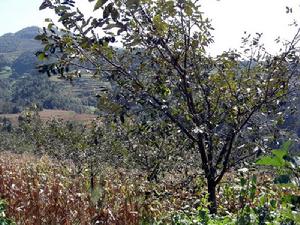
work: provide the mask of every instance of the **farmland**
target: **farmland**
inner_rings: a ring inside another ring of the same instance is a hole
[[[294,224],[283,222],[291,219],[299,221],[300,214],[293,214],[291,209],[279,207],[287,200],[286,196],[299,196],[299,190],[291,187],[282,187],[272,184],[272,173],[253,173],[248,171],[240,172],[236,171],[228,174],[220,186],[218,197],[220,204],[220,216],[216,218],[210,218],[206,210],[207,204],[204,190],[201,175],[195,176],[188,185],[183,185],[186,178],[184,174],[168,173],[168,179],[156,184],[149,183],[143,174],[131,170],[108,168],[97,177],[93,191],[90,188],[88,174],[77,175],[71,163],[54,161],[46,156],[39,158],[28,154],[18,155],[10,153],[0,153],[0,196],[7,200],[8,206],[6,210],[7,216],[14,219],[17,224],[27,225],[36,224],[108,224],[112,225],[125,224],[135,225],[144,224],[236,224],[234,221],[246,219],[243,213],[250,205],[251,209],[252,222],[257,215],[258,220],[272,223],[275,219],[283,224]],[[264,218],[261,214],[254,214],[262,211],[266,209]],[[196,204],[198,211],[191,211]],[[246,178],[246,184],[242,184]]]
[[[53,119],[61,119],[65,121],[70,121],[85,122],[83,123],[88,122],[95,118],[96,118],[96,116],[91,114],[79,113],[73,112],[75,111],[56,110],[42,110],[44,111],[40,111],[39,114],[42,120],[45,121]],[[13,124],[17,124],[19,115],[21,114],[0,114],[0,118],[6,118],[10,120]]]

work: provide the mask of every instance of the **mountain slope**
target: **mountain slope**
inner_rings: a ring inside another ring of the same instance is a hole
[[[0,65],[1,67],[6,66],[10,66],[13,62],[15,60],[21,55],[25,52],[31,52],[33,53],[40,48],[41,48],[41,46],[40,42],[35,40],[34,38],[38,33],[40,28],[36,27],[27,27],[15,33],[11,33],[5,34],[4,35],[0,37]]]

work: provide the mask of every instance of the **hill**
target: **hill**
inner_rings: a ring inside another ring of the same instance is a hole
[[[38,41],[34,40],[34,38],[38,33],[40,28],[36,27],[27,27],[15,33],[7,33],[0,37],[0,53],[22,52],[37,49],[41,47],[40,43]]]
[[[15,60],[25,52],[29,52],[33,53],[37,50],[41,48],[41,43],[34,39],[34,38],[38,33],[40,28],[36,27],[27,27],[15,33],[11,33],[5,34],[4,35],[0,37],[0,67],[7,66],[11,66],[14,61]]]
[[[35,67],[40,63],[35,55],[36,52],[42,48],[41,42],[34,39],[39,33],[40,28],[36,27],[27,27],[15,33],[8,33],[0,37],[0,114],[7,113],[14,113],[19,112],[33,103],[44,109],[53,109],[70,110],[78,112],[94,112],[97,100],[95,97],[99,84],[95,79],[86,79],[84,74],[80,81],[76,80],[71,84],[67,81],[56,79],[48,79],[46,74],[39,74]]]

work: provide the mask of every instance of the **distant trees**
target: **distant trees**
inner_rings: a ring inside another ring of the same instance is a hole
[[[90,91],[83,88],[78,84],[77,87],[77,92],[71,90],[70,84],[59,81],[52,81],[43,75],[31,74],[19,74],[13,77],[0,79],[0,114],[13,113],[17,113],[34,104],[38,105],[40,109],[57,109],[70,110],[78,112],[88,112],[93,113],[92,109],[96,107],[96,98]]]
[[[3,67],[8,66],[10,65],[10,63],[6,57],[2,54],[0,54],[0,71]]]
[[[15,77],[22,76],[24,73],[31,74],[33,75],[38,73],[36,67],[38,63],[38,59],[36,57],[33,52],[29,51],[25,51],[27,52],[22,53],[17,59],[13,61],[11,68],[13,69],[13,76]]]
[[[274,56],[266,52],[260,41],[261,33],[253,37],[249,36],[243,39],[243,48],[241,52],[235,51],[226,52],[214,58],[207,55],[206,51],[213,39],[211,33],[212,28],[208,19],[204,18],[197,1],[191,0],[184,1],[180,0],[172,1],[160,0],[122,1],[124,0],[109,1],[97,0],[94,9],[102,9],[102,16],[85,18],[81,11],[74,7],[74,1],[59,1],[45,0],[39,9],[49,8],[54,9],[65,29],[59,29],[49,19],[49,25],[36,39],[41,40],[44,45],[44,51],[39,54],[39,58],[46,58],[51,55],[58,59],[55,63],[47,62],[39,68],[41,72],[68,78],[70,66],[75,65],[92,71],[103,80],[110,81],[115,90],[100,94],[100,99],[110,105],[110,113],[119,114],[121,122],[132,115],[144,116],[146,122],[148,117],[174,126],[174,142],[180,141],[176,133],[183,134],[190,149],[196,151],[201,162],[199,162],[206,177],[211,213],[217,213],[216,188],[226,172],[232,167],[264,150],[267,143],[272,142],[272,129],[282,117],[286,98],[297,83],[296,76],[299,59],[295,46],[299,41],[299,33],[289,42],[285,43],[285,50]],[[116,40],[123,45],[122,49],[114,48]],[[80,73],[73,73],[74,77]]]

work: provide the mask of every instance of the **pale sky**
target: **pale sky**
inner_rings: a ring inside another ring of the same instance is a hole
[[[216,38],[211,50],[212,54],[221,52],[230,48],[238,48],[241,42],[240,41],[244,31],[251,33],[259,32],[263,32],[264,41],[269,48],[274,49],[275,47],[273,40],[279,36],[289,40],[295,32],[295,29],[288,26],[295,18],[300,22],[300,0],[219,0],[199,0],[202,6],[202,10],[208,18],[210,18],[215,29],[213,33]],[[0,35],[10,32],[15,32],[25,27],[34,25],[43,26],[44,17],[53,17],[53,14],[48,11],[39,11],[38,8],[43,0],[0,0]],[[90,4],[87,0],[78,0],[79,6],[85,8],[84,12],[89,8]],[[293,7],[293,13],[286,14],[286,6]]]

